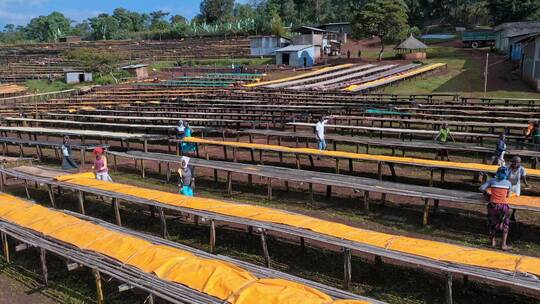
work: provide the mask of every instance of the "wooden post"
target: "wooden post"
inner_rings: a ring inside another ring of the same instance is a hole
[[[0,173],[0,192],[5,192],[5,175],[2,173]]]
[[[310,198],[310,202],[313,203],[314,201],[314,196],[313,183],[309,183],[309,188]]]
[[[80,213],[84,215],[85,214],[84,199],[84,193],[82,191],[78,191],[78,201]]]
[[[48,271],[46,263],[46,250],[42,248],[40,248],[40,259],[42,268],[42,272],[44,284],[46,286],[48,286]]]
[[[212,219],[210,222],[210,252],[214,254],[216,253],[216,235],[215,220]]]
[[[352,270],[352,256],[351,249],[347,248],[343,248],[344,256],[344,274],[343,289],[348,290],[349,290],[351,286]]]
[[[0,232],[0,236],[2,244],[4,257],[7,263],[10,263],[9,244],[8,243],[8,235],[4,232]]]
[[[227,174],[227,193],[230,195],[232,195],[232,172],[228,171]]]
[[[270,266],[270,258],[267,244],[266,231],[263,227],[261,230],[260,238],[261,236],[261,243],[265,260],[265,267],[269,268]]]
[[[385,205],[386,201],[386,193],[381,193],[381,205]]]
[[[119,203],[117,198],[113,198],[112,201],[112,203],[115,215],[116,223],[118,226],[122,226],[121,216],[119,210]]]
[[[364,205],[365,211],[369,211],[369,204],[370,202],[369,193],[368,191],[364,191],[364,198],[363,196],[364,201]]]
[[[168,239],[169,238],[169,234],[168,233],[166,219],[164,211],[162,207],[158,207],[160,217],[161,227],[161,232],[162,236],[164,239]]]
[[[445,181],[445,169],[441,169],[441,183],[442,185]]]
[[[30,200],[31,199],[28,186],[28,182],[25,178],[24,182],[24,186],[27,200]]]
[[[340,159],[338,158],[336,158],[336,174],[339,174],[340,170]]]
[[[144,180],[145,176],[145,163],[144,159],[141,159],[141,167],[142,177]],[[148,153],[148,144],[147,139],[144,139],[143,144],[144,153]]]
[[[267,179],[268,193],[268,200],[272,200],[272,179],[270,178]]]
[[[453,304],[452,286],[453,282],[453,278],[452,273],[446,273],[446,304]]]
[[[425,198],[424,201],[425,202],[423,216],[423,224],[424,226],[428,225],[429,209],[429,199]]]
[[[104,296],[102,288],[101,276],[100,272],[96,269],[92,269],[92,272],[95,279],[96,287],[97,303],[99,304],[103,304],[104,302]]]
[[[433,182],[434,170],[432,167],[430,170],[430,174],[429,187],[433,187]]]
[[[382,162],[378,162],[378,178],[381,182],[383,178],[382,163]]]
[[[54,196],[54,193],[51,185],[47,185],[49,198],[52,206],[55,210],[56,208],[55,200]]]
[[[353,163],[353,159],[349,159],[349,172],[352,174],[354,172]]]
[[[439,200],[437,199],[435,200],[434,201],[434,206],[433,213],[436,214],[438,213],[439,209]]]

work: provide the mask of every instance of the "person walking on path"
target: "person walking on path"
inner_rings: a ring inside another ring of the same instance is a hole
[[[178,170],[179,178],[179,193],[186,196],[190,196],[190,197],[194,196],[193,188],[195,179],[193,173],[193,169],[191,165],[189,165],[190,158],[185,156],[181,157],[181,165]]]
[[[506,142],[505,141],[506,139],[505,134],[501,133],[497,142],[496,147],[494,154],[492,158],[492,163],[493,165],[504,166],[505,164],[504,156],[506,152],[507,148]]]
[[[315,131],[319,150],[326,150],[327,146],[325,139],[325,125],[329,122],[328,117],[320,117],[315,127]]]
[[[455,142],[455,140],[451,134],[448,125],[448,123],[443,123],[443,124],[438,134],[435,138],[435,139],[439,144],[444,145],[446,144],[449,138],[454,142]],[[443,148],[438,150],[439,151],[436,157],[437,160],[440,155],[441,160],[444,160],[445,157],[447,161],[450,161],[449,156],[448,150]]]
[[[112,179],[109,174],[108,164],[106,156],[104,154],[104,150],[102,147],[98,147],[94,149],[93,153],[95,157],[94,162],[94,164],[92,168],[97,180],[105,181],[108,182],[112,182]]]
[[[492,246],[496,248],[496,236],[498,233],[502,233],[502,239],[501,248],[504,250],[508,250],[511,248],[506,244],[510,226],[510,209],[508,203],[508,199],[510,195],[510,191],[512,186],[508,178],[510,174],[510,170],[506,167],[500,167],[497,171],[495,178],[489,181],[480,187],[480,189],[486,196],[488,198],[487,211],[489,234]]]
[[[72,151],[70,143],[70,138],[66,135],[63,139],[63,144],[61,145],[62,159],[62,169],[67,170],[74,170],[79,168],[79,167],[76,163],[73,158]]]

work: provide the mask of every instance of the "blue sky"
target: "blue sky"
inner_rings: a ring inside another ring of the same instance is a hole
[[[42,15],[46,15],[54,11],[61,12],[71,19],[78,21],[97,15],[104,12],[111,13],[116,7],[123,7],[130,10],[141,12],[148,12],[158,10],[164,10],[176,14],[180,14],[188,18],[191,18],[199,13],[200,0],[157,0],[153,1],[139,0],[126,0],[122,1],[116,0],[0,0],[0,31],[5,24],[25,25],[28,21],[34,17]]]

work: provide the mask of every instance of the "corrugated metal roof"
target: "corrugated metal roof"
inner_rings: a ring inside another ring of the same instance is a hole
[[[274,52],[294,52],[303,50],[309,48],[314,47],[314,45],[290,45],[288,46],[277,50]]]
[[[405,49],[409,50],[420,49],[424,49],[428,48],[427,45],[426,45],[417,39],[411,34],[409,37],[397,46],[396,45],[395,49]]]
[[[122,67],[120,68],[123,69],[134,69],[139,68],[146,67],[149,65],[145,64],[133,64],[135,65],[130,65]]]
[[[503,23],[493,28],[493,31],[496,32],[506,30],[506,29],[517,28],[521,29],[534,28],[540,27],[540,22],[530,21],[528,22],[513,22]]]

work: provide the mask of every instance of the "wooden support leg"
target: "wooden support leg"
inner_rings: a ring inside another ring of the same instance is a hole
[[[304,251],[305,251],[306,248],[305,243],[305,239],[304,237],[300,237],[300,242],[301,250]]]
[[[272,179],[270,178],[269,177],[267,181],[268,191],[268,200],[272,200],[272,196],[273,192],[272,185]]]
[[[296,165],[297,169],[301,169],[300,161],[300,157],[297,153],[296,156]]]
[[[78,201],[80,213],[84,215],[85,214],[84,199],[84,193],[82,191],[78,191]]]
[[[425,198],[427,199],[424,199],[424,205],[423,220],[423,224],[424,226],[428,225],[429,209],[429,199]]]
[[[163,208],[159,207],[158,208],[160,217],[161,227],[161,233],[163,238],[165,239],[169,239],[169,235],[168,233],[166,219],[165,214]]]
[[[250,174],[248,174],[248,185],[251,186],[253,185],[253,176]]]
[[[445,295],[446,300],[446,304],[453,304],[452,286],[453,282],[453,277],[451,273],[447,273],[446,276],[446,291]]]
[[[310,202],[313,203],[314,201],[314,195],[313,184],[311,183],[309,183],[309,188],[310,198]]]
[[[43,280],[45,286],[48,286],[48,271],[46,263],[46,250],[42,248],[40,248],[40,258],[42,270]]]
[[[210,252],[214,254],[216,253],[216,235],[215,220],[211,220],[210,223]]]
[[[381,196],[381,205],[384,206],[386,201],[386,193],[382,193]]]
[[[369,211],[370,208],[369,207],[370,200],[369,196],[369,192],[368,191],[364,191],[364,207],[366,211]]]
[[[120,214],[119,207],[119,203],[117,198],[113,198],[112,203],[114,211],[116,222],[116,223],[118,226],[122,226],[121,216]]]
[[[349,290],[351,286],[352,272],[352,254],[350,249],[349,248],[345,248],[343,249],[344,255],[344,274],[343,289],[348,290]]]
[[[438,213],[439,209],[439,200],[434,200],[434,206],[433,213],[436,214]]]
[[[53,190],[51,185],[47,185],[49,198],[52,206],[55,210],[56,208],[55,199]]]
[[[388,165],[390,169],[392,176],[393,180],[394,179],[396,178],[396,174],[394,164],[390,163],[388,163]]]
[[[378,162],[378,178],[381,182],[383,178],[382,163],[382,162]]]
[[[430,169],[430,174],[429,187],[433,187],[433,181],[434,173],[434,169]]]
[[[100,273],[97,269],[92,269],[92,272],[95,279],[96,287],[97,303],[99,304],[103,304],[104,302],[104,296],[102,288],[101,274]]]
[[[265,261],[265,267],[269,268],[270,266],[270,258],[267,244],[266,229],[261,229],[261,233],[260,235],[261,239],[261,243],[263,251],[263,253]]]
[[[444,184],[445,180],[445,169],[441,169],[441,184]]]
[[[327,184],[326,191],[326,196],[327,198],[331,198],[332,190],[332,186],[328,185]]]
[[[2,244],[3,252],[4,257],[7,263],[10,263],[9,245],[8,240],[8,235],[4,232],[0,232],[0,236]]]
[[[3,173],[0,173],[0,192],[5,192],[6,188],[5,190],[5,177]]]
[[[315,167],[314,162],[313,156],[312,155],[308,155],[309,161],[310,161],[310,165],[313,169]]]
[[[232,195],[232,172],[227,172],[227,193],[230,195]]]
[[[27,200],[30,200],[31,199],[29,191],[28,182],[27,180],[24,180],[24,186]]]
[[[336,166],[335,170],[336,174],[339,174],[340,170],[340,159],[336,158]]]
[[[349,159],[349,172],[352,174],[354,172],[353,165],[353,160],[351,159]]]

